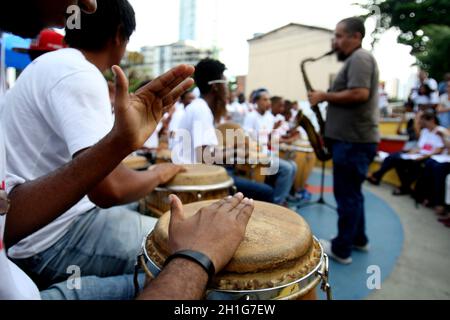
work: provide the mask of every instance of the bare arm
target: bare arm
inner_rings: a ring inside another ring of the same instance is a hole
[[[322,102],[327,102],[338,105],[354,104],[367,102],[370,97],[370,93],[369,89],[365,88],[357,88],[353,89],[350,89],[339,92],[322,92],[318,91],[309,93],[309,98],[312,105],[316,105]]]
[[[234,197],[230,197],[202,209],[195,215],[189,218],[185,217],[181,201],[175,196],[171,196],[171,216],[169,228],[169,242],[170,252],[173,254],[183,250],[191,250],[200,252],[209,257],[215,267],[216,273],[220,272],[232,258],[244,238],[246,228],[254,209],[253,200],[247,199],[239,192]],[[197,300],[203,298],[208,280],[208,276],[202,268],[195,263],[182,259],[175,259],[163,270],[159,276],[146,287],[138,299],[143,300]]]
[[[184,259],[174,259],[160,274],[157,279],[152,281],[149,285],[138,298],[138,300],[199,300],[203,298],[206,288],[208,280],[208,275],[202,267],[191,261]]]
[[[143,88],[135,96],[129,97],[128,92],[128,82],[122,70],[116,66],[114,70],[117,75],[116,112],[116,122],[112,131],[96,145],[81,154],[67,165],[45,176],[34,181],[27,182],[15,188],[10,194],[11,208],[7,216],[4,240],[8,248],[50,223],[78,202],[115,169],[128,154],[140,148],[156,128],[156,124],[162,116],[163,110],[177,100],[180,95],[192,85],[192,79],[185,80],[193,73],[193,67],[181,66],[170,71]]]
[[[141,199],[153,191],[158,186],[168,182],[180,172],[184,171],[183,167],[170,164],[163,164],[152,167],[151,170],[138,172],[127,168],[121,163],[110,175],[92,189],[88,195],[91,201],[101,208],[109,208],[115,206],[131,203]]]

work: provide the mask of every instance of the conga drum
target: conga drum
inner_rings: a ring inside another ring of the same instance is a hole
[[[317,160],[314,150],[308,142],[300,141],[300,140],[295,142],[291,145],[284,144],[280,146],[280,158],[294,161],[297,165],[298,169],[294,185],[296,190],[301,190],[305,189],[308,180],[316,164]]]
[[[328,258],[318,240],[314,237],[308,224],[297,213],[285,208],[262,202],[255,202],[255,210],[247,227],[245,238],[236,252],[230,263],[210,282],[204,299],[213,300],[317,300],[316,290],[320,286],[327,294],[327,298],[331,300],[331,290],[328,280]],[[149,281],[158,275],[166,259],[170,255],[168,245],[168,231],[170,219],[170,214],[166,213],[159,221],[156,227],[144,240],[142,254],[138,259],[141,266],[146,273]],[[207,201],[192,204],[185,206],[185,215],[191,216],[197,213],[200,209],[211,205],[215,201]]]
[[[147,159],[146,157],[140,156],[136,156],[132,155],[134,156],[130,156],[123,160],[122,164],[123,164],[128,168],[134,170],[144,170],[148,168],[150,164]]]
[[[169,195],[174,194],[179,197],[183,204],[187,204],[200,201],[219,199],[223,199],[234,192],[234,182],[223,167],[198,164],[199,165],[184,165],[186,172],[180,173],[166,185],[156,188],[156,190],[140,201],[140,212],[145,215],[149,215],[156,218],[160,217],[170,209]]]

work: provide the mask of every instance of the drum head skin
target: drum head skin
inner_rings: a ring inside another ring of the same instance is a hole
[[[176,186],[188,186],[207,185],[211,185],[220,184],[231,180],[226,171],[223,167],[206,165],[200,164],[195,165],[182,165],[186,168],[186,172],[179,174],[166,185],[167,187]]]
[[[262,202],[255,202],[255,210],[247,228],[245,238],[232,260],[222,272],[214,279],[213,284],[219,290],[252,290],[270,288],[292,282],[305,276],[320,263],[321,253],[320,247],[315,242],[310,228],[303,218],[294,212],[285,208]],[[148,240],[147,247],[148,254],[157,264],[162,265],[168,254],[168,228],[171,214],[166,213],[160,220],[155,230]],[[206,201],[185,206],[185,214],[190,217],[201,209],[210,205],[216,201]]]

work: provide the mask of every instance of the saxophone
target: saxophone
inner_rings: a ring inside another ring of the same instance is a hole
[[[320,132],[318,133],[313,125],[310,120],[304,115],[302,111],[299,112],[296,118],[296,125],[303,128],[306,132],[309,138],[311,144],[317,157],[320,161],[325,162],[331,160],[332,156],[331,152],[328,148],[325,143],[324,137],[325,133],[325,122],[322,116],[320,109],[318,105],[315,105],[311,107],[317,118],[320,128]],[[333,50],[318,58],[309,58],[305,60],[301,63],[301,70],[307,90],[307,92],[313,92],[314,90],[312,86],[308,76],[306,72],[306,64],[316,62],[322,59],[335,53],[335,50]]]

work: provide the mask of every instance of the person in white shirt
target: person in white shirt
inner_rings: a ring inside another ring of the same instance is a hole
[[[425,84],[429,89],[430,93],[429,96],[430,104],[438,104],[439,102],[439,97],[438,84],[436,80],[429,77],[429,75],[426,71],[422,70],[419,71],[419,72],[417,81],[411,92],[410,99],[414,102],[420,94],[419,92],[421,87]]]
[[[5,216],[8,212],[8,234],[12,234],[18,239],[24,237],[39,226],[44,226],[63,213],[64,209],[74,204],[96,184],[114,169],[130,152],[138,149],[154,129],[153,123],[159,121],[147,115],[151,112],[156,115],[177,100],[180,95],[192,85],[192,80],[186,79],[194,69],[184,66],[180,66],[171,70],[140,91],[134,96],[129,97],[126,77],[120,68],[114,67],[117,77],[117,90],[116,97],[118,114],[112,132],[69,164],[37,180],[27,182],[14,190],[9,199],[5,191],[5,155],[2,129],[0,131],[0,299],[39,299],[38,292],[34,283],[6,257],[3,239]],[[254,206],[238,194],[233,198],[222,201],[203,211],[201,221],[194,216],[196,223],[184,218],[181,203],[177,197],[172,197],[172,220],[177,226],[170,229],[171,251],[190,250],[206,255],[212,261],[218,273],[226,265],[243,238],[245,228]],[[63,26],[66,9],[69,5],[80,4],[84,14],[95,12],[97,4],[95,0],[32,0],[18,1],[2,3],[0,13],[0,30],[20,31],[22,36],[33,36],[38,34],[42,27]],[[163,273],[141,292],[140,299],[200,299],[204,294],[208,278],[204,269],[194,262],[181,258],[176,258],[164,268]],[[93,277],[83,278],[83,290],[70,290],[65,283],[53,287],[47,291],[49,297],[80,299],[119,299],[130,293],[133,285],[130,276],[102,278]],[[22,11],[24,6],[32,7],[38,10],[29,10],[33,16],[13,14]],[[236,214],[236,224],[223,223],[224,219],[229,222],[231,210]],[[29,216],[25,208],[32,208],[33,216]],[[20,225],[14,225],[14,220],[20,220]],[[242,210],[233,210],[238,204]]]
[[[246,115],[248,113],[247,106],[239,101],[236,96],[236,92],[230,92],[229,104],[227,105],[227,109],[229,117],[232,122],[242,126]]]
[[[102,73],[121,61],[128,40],[135,28],[134,12],[127,0],[115,0],[107,5],[101,0],[96,14],[83,16],[83,29],[66,29],[65,41],[71,47],[43,55],[35,60],[21,75],[15,87],[5,95],[2,123],[4,129],[7,160],[6,191],[11,192],[26,182],[38,179],[65,165],[105,137],[114,128],[107,84]],[[84,275],[106,277],[133,273],[136,253],[140,250],[141,240],[154,227],[156,220],[142,216],[127,207],[119,207],[137,201],[151,192],[158,186],[170,180],[185,168],[170,164],[160,165],[153,171],[138,172],[128,169],[121,163],[104,180],[92,188],[84,198],[51,223],[18,242],[9,244],[9,256],[27,273],[36,275],[35,280],[40,288],[45,288],[54,283],[64,281],[67,277],[67,267],[78,266]]]
[[[196,99],[186,108],[184,116],[177,131],[177,137],[172,154],[174,163],[184,163],[188,164],[197,163],[205,163],[222,165],[225,159],[214,159],[218,155],[222,155],[223,152],[217,148],[219,143],[216,132],[215,124],[219,124],[221,119],[226,112],[227,82],[223,74],[226,69],[225,65],[219,61],[211,59],[204,59],[198,63],[194,76],[195,82],[201,93],[200,98]],[[253,199],[269,202],[273,202],[274,195],[273,188],[268,185],[252,181],[235,175],[233,165],[227,163],[226,168],[230,176],[234,179],[235,185],[238,191]]]
[[[428,85],[429,84],[424,84],[420,86],[420,87],[417,94],[413,96],[412,100],[411,100],[414,105],[416,111],[437,107],[439,103],[439,99],[433,92]]]
[[[385,89],[386,84],[384,83],[386,82],[381,82],[379,88],[379,108],[381,117],[386,118],[389,116],[389,98],[387,93]]]
[[[417,147],[405,153],[397,153],[392,155],[385,160],[381,169],[370,176],[368,179],[372,184],[378,185],[384,174],[392,168],[395,168],[401,181],[401,187],[394,190],[394,195],[397,196],[412,194],[411,186],[418,177],[423,163],[428,159],[436,155],[442,154],[445,148],[444,138],[447,134],[447,129],[439,126],[439,121],[434,110],[431,109],[417,114],[416,129],[417,135],[419,139]]]
[[[248,114],[244,122],[244,129],[249,136],[254,140],[257,141],[261,152],[271,156],[272,142],[272,136],[277,136],[277,130],[283,125],[283,121],[277,121],[270,110],[271,106],[271,102],[269,92],[264,90],[260,90],[255,93],[254,98],[256,105],[256,111]],[[287,206],[287,200],[295,179],[297,168],[295,162],[277,158],[279,162],[279,171],[273,176],[268,178],[274,185],[274,203]]]
[[[182,120],[185,114],[185,108],[191,104],[196,98],[192,90],[188,90],[181,96],[180,101],[175,104],[174,109],[175,109],[170,118],[169,127],[168,126],[169,134],[169,149],[172,150],[174,146],[176,139],[176,132],[179,128]]]

